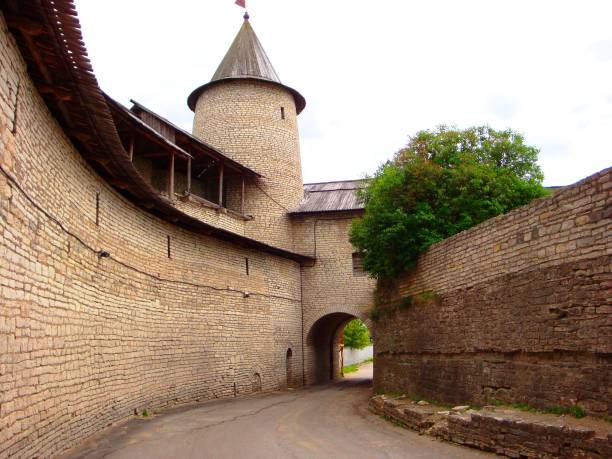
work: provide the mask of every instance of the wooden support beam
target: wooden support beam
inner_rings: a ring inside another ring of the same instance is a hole
[[[127,189],[131,186],[130,185],[129,183],[124,181],[121,179],[113,177],[108,177],[107,182],[116,187],[122,189]]]
[[[129,151],[129,156],[130,162],[133,162],[134,152],[135,136],[132,134],[130,138]]]
[[[192,159],[188,157],[187,162],[187,187],[186,191],[188,195],[189,194],[191,193],[191,184],[192,176],[191,178],[192,168]]]
[[[74,92],[69,89],[65,87],[60,86],[41,83],[41,84],[37,85],[37,89],[43,94],[49,94],[54,95],[58,99],[62,101],[69,101],[73,100]]]
[[[244,215],[245,199],[245,177],[246,176],[242,175],[241,192],[241,196],[240,213]]]
[[[174,190],[175,168],[175,156],[173,153],[170,157],[169,173],[168,178],[168,195],[170,200],[173,201],[174,199]]]
[[[39,48],[34,41],[28,34],[23,35],[24,41],[37,67],[44,79],[47,84],[52,85],[53,80],[48,69],[46,64],[39,51]]]
[[[224,165],[222,161],[219,165],[219,193],[218,202],[219,206],[223,207],[222,199],[223,201],[223,191],[224,171]]]
[[[24,34],[31,36],[41,35],[45,33],[46,31],[43,25],[37,23],[30,20],[25,17],[12,14],[6,13],[5,17],[10,27],[14,27]]]

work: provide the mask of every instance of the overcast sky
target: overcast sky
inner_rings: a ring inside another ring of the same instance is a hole
[[[511,128],[524,134],[529,144],[539,147],[546,185],[566,185],[612,165],[612,1],[514,0],[352,0],[246,0],[252,24],[283,83],[300,91],[308,101],[305,111],[299,116],[304,180],[310,182],[357,178],[375,171],[378,165],[392,156],[416,131],[446,124],[462,127],[487,124],[497,129]],[[87,48],[102,89],[127,106],[131,97],[190,131],[193,115],[186,105],[187,95],[198,86],[209,81],[242,23],[243,10],[231,0],[76,0]]]

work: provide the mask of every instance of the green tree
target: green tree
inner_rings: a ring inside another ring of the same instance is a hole
[[[344,346],[356,349],[361,349],[371,344],[371,338],[370,333],[366,325],[360,319],[353,319],[344,327]]]
[[[525,144],[522,136],[510,130],[496,131],[487,126],[475,127],[463,130],[441,126],[433,131],[421,131],[411,138],[407,146],[398,152],[393,159],[380,167],[361,196],[365,203],[364,218],[353,222],[350,233],[350,242],[364,254],[364,268],[373,276],[379,278],[392,278],[414,266],[419,254],[435,243],[497,215],[502,214],[547,194],[542,185],[543,174],[536,162],[540,150]]]

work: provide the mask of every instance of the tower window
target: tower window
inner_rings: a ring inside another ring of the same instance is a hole
[[[353,276],[357,276],[359,277],[367,275],[363,268],[363,257],[360,253],[356,252],[352,254],[353,272]]]
[[[286,119],[285,118],[285,109],[284,107],[280,107],[281,117],[282,120]]]

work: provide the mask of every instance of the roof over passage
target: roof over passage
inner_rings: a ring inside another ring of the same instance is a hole
[[[228,167],[252,177],[263,177],[259,173],[237,162],[226,156],[223,152],[189,133],[165,118],[132,99],[133,107],[128,111],[138,117],[138,119],[142,119],[142,112],[149,114],[148,118],[152,118],[166,125],[169,129],[173,131],[174,144],[178,146],[192,151],[196,154],[206,155],[211,157],[218,161],[222,162]],[[143,120],[146,124],[147,117]]]
[[[324,212],[355,211],[360,211],[364,209],[364,205],[359,199],[357,195],[358,190],[364,188],[367,184],[366,179],[306,184],[304,184],[304,198],[298,207],[291,211],[291,215]]]
[[[283,85],[249,21],[249,16],[245,14],[245,19],[243,24],[229,49],[209,83],[199,87],[192,92],[188,98],[188,107],[194,111],[197,100],[201,93],[209,87],[222,81],[248,79],[265,81],[279,85],[291,93],[295,102],[298,115],[305,107],[306,103],[304,97],[297,91],[287,86]]]

